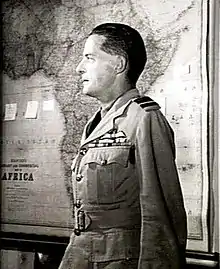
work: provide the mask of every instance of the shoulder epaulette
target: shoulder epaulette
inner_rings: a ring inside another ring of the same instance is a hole
[[[139,97],[134,100],[134,102],[140,105],[143,109],[148,110],[155,109],[159,109],[160,107],[154,100],[147,96],[142,96],[144,97]]]

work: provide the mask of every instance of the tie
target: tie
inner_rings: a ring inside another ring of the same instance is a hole
[[[89,125],[87,128],[86,133],[86,138],[90,135],[101,120],[101,112],[99,111],[96,115],[94,119]]]

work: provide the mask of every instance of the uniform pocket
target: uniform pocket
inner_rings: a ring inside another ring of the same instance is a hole
[[[104,233],[103,233],[98,236],[94,235],[92,244],[93,256],[93,262],[100,262],[118,260],[124,260],[135,259],[139,257],[140,249],[140,229],[133,229],[131,230],[114,230]]]
[[[130,146],[119,146],[117,147],[113,147],[93,148],[89,149],[87,153],[84,157],[82,161],[82,168],[86,178],[87,182],[87,189],[88,201],[91,203],[112,203],[116,202],[116,196],[115,190],[117,185],[126,177],[125,174],[127,173],[129,164],[128,165]]]

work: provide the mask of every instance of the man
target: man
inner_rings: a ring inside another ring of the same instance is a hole
[[[145,96],[141,97],[135,88],[137,80],[144,68],[146,61],[146,53],[144,43],[139,33],[128,25],[113,23],[106,23],[96,27],[91,33],[86,41],[82,60],[79,64],[76,71],[80,74],[83,86],[83,93],[99,100],[101,104],[101,108],[86,125],[83,134],[79,152],[72,164],[75,214],[75,228],[59,268],[84,269],[134,269],[183,268],[186,242],[186,218],[181,191],[175,161],[175,150],[173,132],[167,121],[160,111],[159,105],[150,98]]]

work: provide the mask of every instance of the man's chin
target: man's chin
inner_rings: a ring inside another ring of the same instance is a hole
[[[88,89],[85,87],[82,88],[82,92],[84,95],[88,95],[89,93],[89,89]]]
[[[92,90],[88,88],[84,87],[83,86],[82,92],[83,94],[91,97],[95,97]]]

